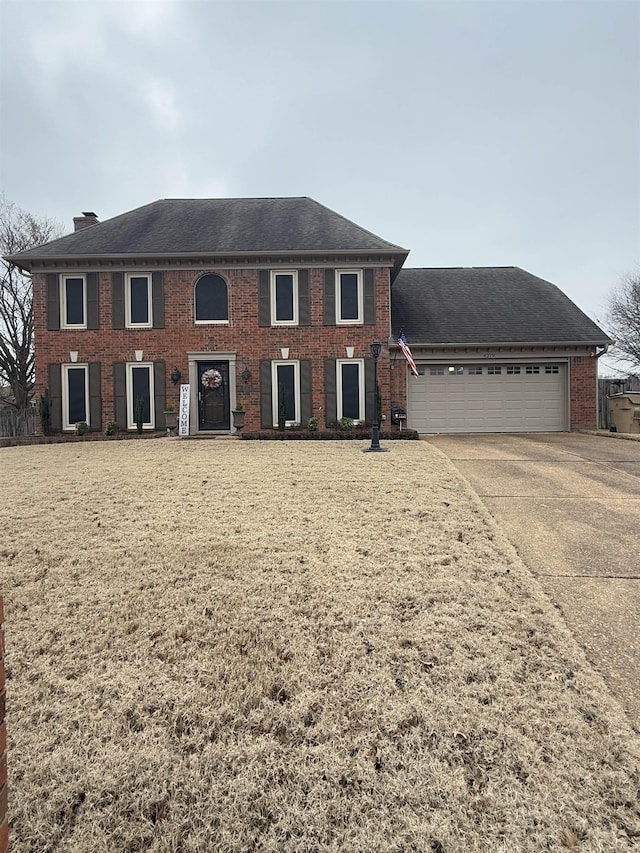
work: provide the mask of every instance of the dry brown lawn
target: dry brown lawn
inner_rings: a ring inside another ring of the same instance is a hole
[[[261,443],[161,440],[0,449],[0,588],[5,597],[12,851],[23,851],[394,851],[614,851],[640,848],[639,745],[626,717],[589,665],[561,619],[469,488],[440,453],[424,442],[393,443],[388,454],[362,454],[363,442]]]

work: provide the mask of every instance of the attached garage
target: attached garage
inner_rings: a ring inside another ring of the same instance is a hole
[[[422,433],[544,432],[594,428],[596,424],[598,359],[612,342],[558,287],[517,267],[401,269],[391,289],[393,339],[403,334],[419,370],[417,377],[405,366],[402,348],[392,349],[391,378],[391,406],[406,410],[406,425]]]
[[[408,426],[421,433],[542,432],[567,430],[567,384],[566,363],[541,363],[487,362],[479,364],[418,364],[419,377],[411,376],[408,381]]]

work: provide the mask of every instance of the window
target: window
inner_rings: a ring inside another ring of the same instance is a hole
[[[448,372],[450,376],[457,375],[463,375],[464,371],[463,367],[459,366],[449,366],[448,368]]]
[[[549,375],[550,374],[558,374],[559,372],[559,366],[557,365],[545,365],[545,374]]]
[[[478,375],[482,375],[483,373],[483,368],[480,366],[472,366],[467,369],[467,371],[468,375],[472,375],[473,376]]]
[[[507,375],[519,375],[521,371],[520,366],[510,365],[506,368]]]
[[[138,406],[142,406],[142,413],[143,429],[153,429],[155,425],[154,406],[153,365],[149,363],[129,363],[127,367],[126,385],[127,389],[127,415],[128,429],[136,428],[136,416],[138,412]]]
[[[431,376],[443,376],[444,374],[444,367],[442,366],[431,366],[429,372]]]
[[[490,375],[500,375],[502,371],[501,370],[501,366],[497,365],[490,365],[487,369],[487,374]]]
[[[298,361],[276,361],[272,362],[272,395],[273,425],[277,426],[279,422],[280,409],[281,405],[284,410],[286,426],[291,426],[300,423],[300,366]]]
[[[84,364],[72,364],[70,365],[62,365],[62,390],[63,430],[73,430],[77,422],[85,422],[89,425],[89,405],[88,366]]]
[[[125,315],[127,327],[152,327],[152,319],[151,275],[139,275],[127,274],[125,281]]]
[[[345,270],[336,272],[336,324],[363,324],[363,297],[362,270]]]
[[[338,421],[343,417],[352,418],[354,422],[364,421],[365,417],[364,360],[349,359],[349,360],[337,360],[337,417]]]
[[[539,374],[540,373],[540,369],[539,365],[530,365],[526,366],[526,374],[529,375]]]
[[[298,284],[296,271],[271,271],[271,325],[298,325]]]
[[[228,323],[229,318],[228,309],[228,293],[226,281],[219,275],[213,274],[206,274],[198,279],[195,286],[195,323]]]
[[[61,279],[61,301],[62,313],[61,328],[87,328],[87,301],[86,278],[82,276],[63,275]]]

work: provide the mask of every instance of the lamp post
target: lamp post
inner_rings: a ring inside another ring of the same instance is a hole
[[[382,349],[382,345],[378,340],[370,345],[370,350],[374,360],[374,420],[372,428],[372,437],[371,446],[364,451],[367,452],[385,452],[387,449],[380,447],[379,434],[378,407],[378,395],[377,391],[378,387],[377,378],[377,363]]]

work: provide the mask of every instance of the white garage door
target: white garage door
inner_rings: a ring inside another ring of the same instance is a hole
[[[410,376],[408,382],[408,412],[407,425],[421,433],[562,431],[565,427],[566,393],[566,364],[547,364],[485,363],[476,365],[419,365],[420,376]]]

